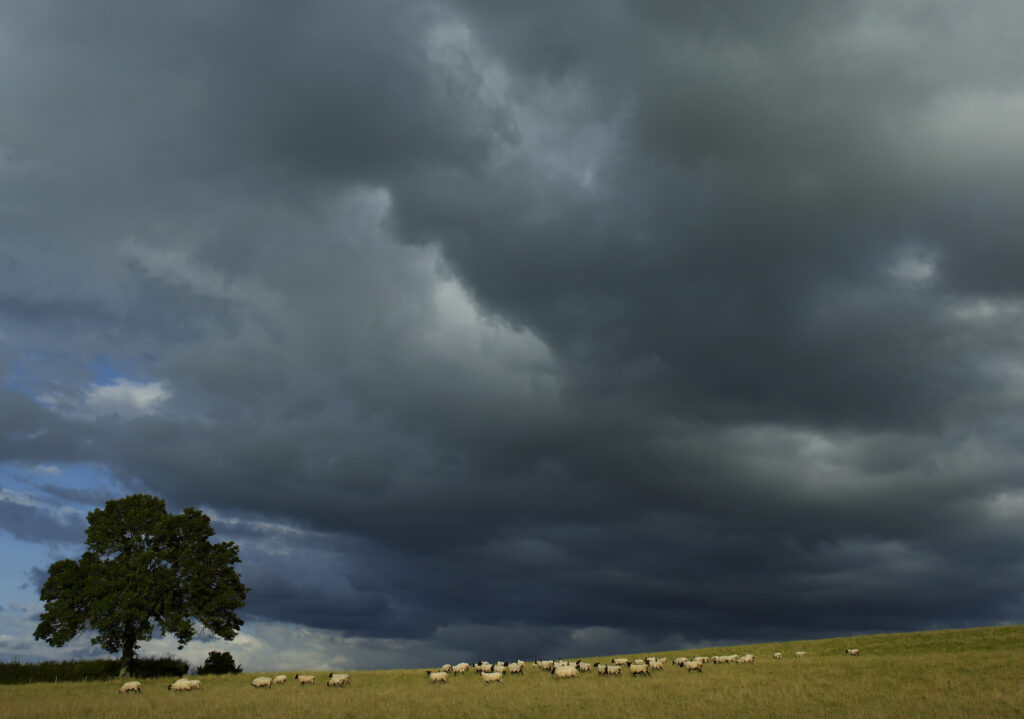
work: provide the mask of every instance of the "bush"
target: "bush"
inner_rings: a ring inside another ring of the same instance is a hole
[[[0,684],[9,684],[39,682],[100,680],[118,678],[120,670],[120,661],[112,659],[93,659],[95,660],[49,661],[29,663],[14,662],[0,663]],[[139,678],[182,676],[188,672],[188,662],[170,657],[161,658],[138,658],[133,664],[132,676]]]
[[[197,674],[236,674],[242,671],[242,666],[236,666],[232,655],[228,652],[211,651],[202,666],[197,669]]]

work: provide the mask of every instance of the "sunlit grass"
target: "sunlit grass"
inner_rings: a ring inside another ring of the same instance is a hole
[[[588,717],[660,716],[741,717],[1024,717],[1024,670],[1021,666],[1024,627],[1017,626],[724,647],[696,647],[648,652],[662,657],[753,652],[758,660],[752,665],[710,665],[700,674],[690,674],[673,666],[648,678],[585,676],[559,681],[529,665],[525,677],[509,676],[499,685],[485,685],[475,674],[450,678],[448,685],[431,685],[423,670],[353,672],[350,687],[327,688],[327,672],[316,672],[317,684],[301,688],[294,680],[270,690],[255,690],[249,684],[254,674],[203,677],[203,691],[177,694],[166,691],[171,680],[144,680],[142,695],[118,695],[119,681],[75,682],[2,686],[0,717],[190,717],[244,718],[253,717]],[[843,651],[852,645],[861,649],[862,657],[848,657]],[[807,650],[807,658],[797,660],[792,656],[797,649]],[[278,670],[291,677],[302,668]],[[783,660],[771,660],[774,651],[783,652]],[[608,661],[608,656],[587,659]]]

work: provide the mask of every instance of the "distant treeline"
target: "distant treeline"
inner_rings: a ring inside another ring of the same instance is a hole
[[[47,661],[35,663],[8,662],[0,664],[0,685],[39,682],[100,680],[118,678],[120,670],[120,661],[112,659],[95,659],[93,660],[61,661]],[[140,658],[135,660],[132,676],[136,678],[145,678],[179,676],[187,674],[189,667],[187,662],[169,657],[162,658]]]

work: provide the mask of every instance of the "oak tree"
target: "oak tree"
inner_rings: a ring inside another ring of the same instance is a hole
[[[189,506],[180,514],[167,513],[164,500],[150,495],[138,494],[107,502],[104,508],[89,512],[86,533],[87,550],[78,560],[66,559],[53,563],[40,593],[45,605],[33,637],[59,647],[88,630],[96,632],[91,641],[110,653],[121,653],[121,674],[130,672],[140,641],[150,640],[156,628],[177,638],[179,650],[195,636],[198,625],[227,641],[235,637],[243,622],[235,612],[243,606],[248,589],[233,566],[240,562],[238,546],[233,542],[211,543],[214,533],[207,515]]]

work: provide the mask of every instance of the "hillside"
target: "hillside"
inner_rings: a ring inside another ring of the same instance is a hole
[[[326,687],[327,672],[318,672],[315,686],[300,688],[294,680],[270,690],[255,690],[249,684],[254,674],[203,677],[203,691],[179,694],[167,692],[169,680],[144,680],[142,695],[118,695],[119,682],[106,681],[4,686],[0,717],[190,717],[244,718],[255,717],[536,717],[701,717],[851,717],[1024,717],[1024,683],[1021,679],[1021,651],[1024,646],[1024,625],[717,647],[697,647],[649,652],[671,658],[681,655],[751,653],[757,658],[753,665],[707,665],[699,675],[671,667],[648,678],[584,676],[560,681],[529,665],[523,677],[506,677],[501,684],[486,685],[475,675],[451,678],[446,685],[430,685],[424,670],[352,671],[351,686],[339,689]],[[858,658],[846,655],[844,649],[855,646],[863,652]],[[302,668],[279,668],[290,677]],[[806,659],[793,658],[796,650],[807,651]],[[587,658],[593,661],[609,661],[609,656]],[[784,659],[770,659],[779,650]]]

